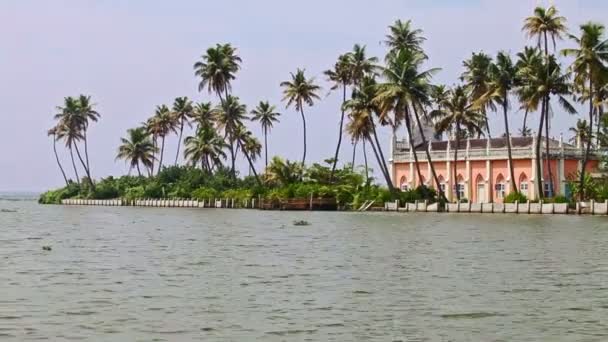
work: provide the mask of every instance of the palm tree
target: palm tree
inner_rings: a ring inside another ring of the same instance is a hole
[[[195,135],[186,137],[184,153],[185,158],[191,161],[194,166],[200,162],[201,169],[209,173],[213,171],[214,167],[221,165],[221,160],[227,158],[224,149],[227,145],[221,137],[217,133],[212,126],[204,125],[198,128]]]
[[[189,120],[193,115],[194,108],[192,102],[186,97],[179,97],[175,99],[172,110],[172,117],[175,122],[175,126],[179,126],[179,138],[178,142],[176,155],[174,164],[177,165],[181,145],[182,141],[182,136],[185,123],[191,126]]]
[[[525,111],[522,128],[520,130],[520,134],[523,136],[527,136],[531,135],[531,131],[527,126],[527,119],[530,112],[536,109],[530,106],[527,96],[522,90],[523,83],[526,82],[526,75],[534,73],[534,70],[538,70],[543,61],[542,60],[541,51],[537,48],[525,47],[523,51],[517,54],[518,58],[516,65],[516,81],[517,89],[516,91],[518,99],[521,104],[520,109]]]
[[[55,119],[59,120],[57,133],[57,137],[64,140],[70,151],[72,162],[77,179],[79,178],[76,166],[74,162],[73,153],[73,149],[76,150],[77,156],[87,175],[89,184],[94,187],[89,171],[78,147],[78,142],[84,140],[83,129],[86,125],[86,117],[81,114],[79,100],[73,97],[66,97],[64,100],[64,105],[56,107],[59,112],[55,115]]]
[[[403,120],[406,126],[410,147],[414,152],[414,159],[419,179],[423,179],[415,150],[417,146],[413,139],[411,117],[415,119],[422,141],[423,146],[427,147],[427,141],[423,130],[423,126],[418,113],[424,109],[423,107],[430,104],[429,95],[431,86],[429,82],[432,76],[439,69],[419,70],[422,64],[426,59],[425,55],[415,50],[400,50],[387,58],[387,66],[382,70],[386,82],[379,85],[378,93],[375,100],[385,112],[393,110],[395,118],[395,124]],[[428,148],[425,148],[426,157],[429,162],[434,182],[442,197],[444,197]]]
[[[408,20],[404,22],[400,20],[396,20],[394,24],[388,27],[390,32],[386,37],[385,43],[390,49],[388,55],[389,56],[398,52],[403,49],[416,51],[424,55],[422,45],[426,39],[423,35],[423,31],[419,29],[414,29],[412,26],[412,21]]]
[[[587,120],[582,119],[578,119],[575,126],[570,128],[569,131],[573,133],[572,139],[570,140],[573,144],[578,145],[580,144],[581,152],[584,153],[585,147],[588,142],[592,140],[589,135],[590,129]]]
[[[216,44],[216,46],[208,48],[205,55],[201,56],[201,61],[194,63],[195,76],[200,77],[199,90],[200,92],[206,87],[210,93],[215,93],[223,104],[225,99],[222,94],[227,98],[231,87],[231,82],[236,78],[235,74],[240,68],[241,59],[236,53],[236,49],[229,44]]]
[[[235,144],[236,140],[235,133],[238,127],[241,126],[243,121],[247,119],[247,112],[246,105],[240,103],[240,99],[229,94],[223,103],[214,110],[214,115],[215,121],[219,130],[224,132],[224,138],[228,140],[230,148],[231,160],[231,171],[234,178],[236,178],[235,162],[237,153]]]
[[[458,86],[450,92],[450,97],[441,104],[442,110],[438,109],[431,112],[431,116],[437,120],[436,130],[442,132],[455,131],[456,147],[454,153],[453,173],[454,181],[453,185],[457,185],[457,169],[458,151],[460,148],[460,142],[462,135],[466,132],[479,134],[483,130],[479,127],[484,123],[484,115],[476,110],[476,106],[472,103],[472,99],[468,90],[463,86]],[[460,200],[460,192],[456,191],[458,203]]]
[[[144,127],[139,127],[137,128],[127,130],[128,138],[121,138],[121,144],[118,149],[116,160],[123,159],[130,163],[130,170],[134,167],[136,168],[140,177],[142,176],[140,165],[141,163],[147,170],[151,176],[154,157],[156,150],[151,139],[149,134]]]
[[[261,145],[257,139],[253,136],[251,132],[247,130],[243,124],[239,124],[235,129],[233,133],[234,139],[237,143],[249,163],[250,169],[253,173],[258,185],[262,184],[253,163],[261,151]]]
[[[192,120],[196,123],[198,128],[207,127],[209,126],[212,127],[214,123],[214,118],[213,107],[211,102],[202,102],[195,105],[194,104]]]
[[[338,60],[335,64],[333,69],[327,70],[324,73],[330,82],[334,82],[330,90],[335,90],[342,87],[342,96],[341,115],[339,127],[339,134],[333,161],[331,176],[332,180],[338,160],[340,148],[341,145],[345,111],[344,110],[344,104],[346,101],[346,97],[347,87],[351,84],[353,80],[352,76],[351,60],[350,54],[339,55]]]
[[[176,134],[177,130],[176,121],[173,119],[171,111],[166,105],[161,105],[156,107],[154,116],[147,120],[146,126],[148,133],[152,135],[153,144],[156,148],[156,140],[159,136],[161,139],[161,146],[157,174],[162,170],[165,142],[166,136],[172,132]],[[153,170],[155,157],[152,161],[153,163],[152,168]]]
[[[53,149],[56,160],[66,184],[66,186],[69,185],[68,179],[59,159],[56,147],[57,137],[57,132],[58,128],[57,127],[53,127],[47,131],[47,135],[52,137],[53,141]]]
[[[349,112],[349,116],[353,126],[346,126],[352,138],[356,140],[362,139],[367,139],[372,147],[379,166],[388,188],[391,192],[395,191],[382,149],[377,134],[374,120],[374,116],[382,117],[381,111],[377,104],[374,100],[377,95],[377,85],[374,77],[368,76],[363,79],[359,88],[354,92],[352,98],[346,101],[344,105],[345,110]],[[381,124],[390,124],[387,122],[381,122]],[[369,121],[366,124],[365,120]]]
[[[292,162],[288,160],[284,160],[278,156],[274,156],[265,171],[265,177],[268,182],[274,184],[281,185],[285,186],[296,182],[300,180],[302,175],[303,171],[301,164],[297,162]]]
[[[490,81],[490,69],[492,65],[492,58],[488,55],[482,52],[477,53],[473,53],[470,59],[464,61],[463,65],[465,69],[461,76],[461,80],[465,83],[474,102],[479,100],[484,94],[487,94]],[[495,109],[493,102],[487,102],[485,106],[480,108],[480,112],[485,116],[485,128],[489,139],[491,137],[489,122],[487,115],[488,110],[494,111]]]
[[[552,39],[554,50],[556,47],[556,39],[562,39],[563,35],[567,33],[566,18],[560,15],[556,7],[552,6],[546,9],[542,7],[536,7],[534,11],[534,15],[525,19],[522,29],[529,37],[537,40],[538,47],[541,48],[544,41],[545,65],[549,65],[549,39]],[[547,158],[549,158],[549,110],[550,100],[547,98],[542,101],[541,110],[541,115],[540,122],[544,121],[546,134],[547,148]],[[552,176],[551,163],[547,161],[547,167],[549,178],[550,189],[551,195],[553,192],[553,180]],[[541,132],[538,137],[543,137]],[[549,67],[545,70],[549,73]],[[542,126],[540,130],[542,133]]]
[[[566,98],[571,94],[570,87],[569,75],[562,73],[561,68],[554,55],[550,55],[548,59],[547,63],[542,62],[529,69],[524,72],[519,74],[520,82],[520,86],[519,93],[521,98],[525,99],[525,106],[531,110],[536,110],[540,105],[541,113],[537,135],[536,155],[537,163],[536,168],[538,192],[542,198],[543,192],[541,180],[543,176],[541,171],[541,153],[542,129],[545,128],[545,153],[548,159],[550,155],[550,144],[548,128],[545,124],[545,120],[549,117],[550,107],[550,99],[552,95],[557,96],[558,103],[562,109],[571,114],[577,113],[575,109]],[[553,179],[551,170],[548,166],[549,183],[550,193],[553,193]]]
[[[86,163],[86,167],[89,171],[88,173],[90,178],[90,168],[88,152],[88,144],[87,133],[89,125],[89,122],[97,122],[101,115],[94,109],[95,104],[91,103],[91,96],[86,96],[81,94],[78,99],[78,115],[80,116],[83,123],[83,137],[85,157]]]
[[[296,110],[300,112],[303,124],[303,147],[302,168],[305,168],[306,150],[307,146],[306,141],[306,121],[304,113],[304,105],[313,106],[314,104],[314,100],[320,99],[318,92],[321,88],[314,83],[314,78],[308,79],[306,78],[304,70],[298,68],[295,74],[291,72],[291,80],[282,82],[280,86],[284,88],[283,91],[284,96],[282,101],[287,101],[286,108],[294,105]]]
[[[589,105],[589,132],[588,136],[592,136],[593,125],[594,107],[595,89],[602,83],[602,79],[607,72],[607,66],[603,63],[608,62],[608,40],[604,39],[605,27],[601,24],[589,22],[580,26],[581,32],[580,38],[570,34],[570,37],[578,46],[578,48],[562,50],[562,54],[566,56],[571,56],[575,58],[573,63],[571,69],[575,76],[574,80],[576,88],[582,93],[587,92]],[[580,188],[584,189],[585,169],[588,161],[591,148],[591,141],[589,141],[583,159],[582,168],[580,174]],[[581,200],[584,200],[584,190],[580,194]]]
[[[490,66],[490,76],[488,86],[488,92],[480,97],[476,102],[480,109],[487,107],[488,102],[493,102],[502,107],[503,111],[503,117],[505,126],[506,138],[505,136],[508,153],[509,168],[511,184],[511,189],[518,192],[515,180],[514,168],[512,155],[511,136],[509,128],[508,111],[510,107],[509,97],[516,84],[516,68],[507,52],[498,52],[496,59],[496,63]]]
[[[278,118],[281,114],[277,112],[275,106],[270,105],[268,101],[261,101],[257,106],[251,113],[253,116],[251,121],[256,121],[260,122],[264,136],[265,167],[269,166],[268,165],[268,153],[267,136],[269,132],[272,128],[274,124],[279,122]]]

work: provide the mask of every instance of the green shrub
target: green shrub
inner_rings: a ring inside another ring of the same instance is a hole
[[[218,192],[214,189],[206,187],[201,187],[192,192],[192,198],[200,201],[214,199],[218,197]]]
[[[553,198],[553,203],[569,203],[569,199],[562,195],[559,195]]]
[[[138,199],[145,198],[145,190],[143,186],[135,186],[137,187],[127,188],[125,192],[123,197],[128,200],[133,200]]]
[[[526,196],[520,192],[515,192],[515,191],[510,193],[505,197],[504,202],[505,203],[515,203],[516,201],[519,203],[527,203],[527,199],[528,200]]]

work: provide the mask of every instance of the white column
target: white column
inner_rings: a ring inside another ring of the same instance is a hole
[[[493,188],[492,184],[493,184],[492,178],[491,161],[488,159],[486,159],[486,170],[485,191],[485,202],[488,203],[492,202],[492,194]]]

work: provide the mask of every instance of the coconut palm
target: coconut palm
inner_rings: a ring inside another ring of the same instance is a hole
[[[84,140],[83,129],[86,125],[86,121],[85,116],[80,115],[80,107],[79,100],[73,97],[65,97],[63,106],[58,106],[56,110],[60,111],[55,115],[55,119],[59,121],[56,133],[59,139],[65,140],[66,145],[70,151],[72,162],[77,179],[79,179],[77,168],[75,163],[74,163],[73,150],[75,150],[79,160],[88,178],[88,181],[93,188],[94,186],[88,169],[78,146],[78,142]]]
[[[234,139],[245,156],[249,164],[250,169],[253,173],[258,185],[261,185],[261,182],[253,163],[259,155],[261,151],[261,145],[253,135],[242,123],[235,128],[233,133]]]
[[[199,92],[206,88],[211,93],[215,93],[219,98],[222,104],[228,96],[231,86],[231,82],[236,78],[235,74],[240,68],[241,59],[236,53],[236,49],[229,44],[216,44],[216,46],[208,48],[206,52],[199,61],[194,64],[195,76],[200,77],[199,88]],[[221,95],[224,94],[225,98]]]
[[[411,149],[415,150],[417,146],[412,138],[414,134],[411,119],[414,118],[422,141],[422,145],[426,147],[427,143],[419,113],[426,106],[430,104],[429,95],[431,87],[430,80],[432,76],[439,69],[420,70],[422,64],[426,59],[425,55],[415,50],[400,50],[387,58],[387,66],[382,70],[386,82],[379,85],[378,93],[375,100],[385,113],[390,110],[394,111],[395,125],[404,120]],[[424,148],[426,155],[436,187],[442,196],[440,185],[428,148]],[[413,153],[419,179],[423,179],[418,162],[417,153]]]
[[[339,56],[337,61],[332,69],[326,70],[324,73],[328,79],[333,84],[330,90],[342,89],[342,97],[341,114],[338,139],[334,156],[331,174],[331,178],[332,180],[338,160],[340,148],[342,140],[342,134],[343,130],[345,113],[344,108],[344,104],[346,100],[347,87],[352,84],[353,79],[352,76],[351,59],[350,54],[345,54]]]
[[[199,129],[203,127],[212,127],[214,123],[214,118],[213,107],[211,102],[201,102],[194,105],[192,119],[196,124]]]
[[[389,26],[390,33],[386,36],[385,44],[389,47],[389,56],[398,52],[403,49],[408,50],[413,50],[424,54],[422,47],[422,45],[426,39],[423,35],[423,30],[412,28],[412,21],[410,20],[405,21],[397,20],[394,24]]]
[[[191,126],[189,119],[193,116],[194,110],[192,102],[186,97],[179,97],[175,99],[172,110],[172,117],[175,122],[175,125],[179,127],[179,137],[177,146],[177,150],[174,164],[177,165],[182,139],[184,124],[188,124],[188,126]]]
[[[156,107],[155,114],[146,123],[147,130],[150,135],[152,135],[153,145],[157,147],[156,139],[161,138],[161,144],[159,159],[157,174],[162,170],[165,144],[166,137],[172,132],[176,134],[177,130],[176,121],[173,119],[171,111],[166,105],[161,105]],[[154,167],[154,162],[156,158],[152,160]],[[158,152],[157,149],[154,150]]]
[[[198,128],[195,135],[186,137],[185,142],[184,157],[194,165],[200,164],[202,170],[211,173],[215,167],[221,166],[222,162],[221,161],[226,158],[226,154],[224,150],[227,146],[223,139],[219,136],[212,126],[204,125]]]
[[[121,144],[118,149],[116,160],[123,159],[130,164],[130,170],[135,167],[137,170],[140,177],[142,176],[140,165],[141,163],[148,171],[149,175],[152,175],[152,169],[154,157],[156,150],[150,137],[150,134],[146,131],[145,127],[140,127],[127,130],[128,138],[121,138]]]
[[[471,96],[473,101],[477,101],[485,94],[487,94],[490,81],[490,68],[492,64],[492,58],[488,55],[482,52],[477,53],[473,53],[470,59],[464,61],[463,65],[465,69],[460,78],[464,82]],[[495,107],[493,102],[487,102],[484,107],[480,107],[480,112],[484,115],[485,129],[489,138],[491,138],[491,134],[487,114],[488,110],[494,111]]]
[[[69,185],[68,179],[60,161],[58,155],[56,147],[57,137],[57,132],[58,128],[57,127],[53,127],[47,131],[47,135],[52,137],[53,141],[53,149],[57,164],[61,172],[66,184],[66,186]]]
[[[560,107],[566,112],[572,114],[576,113],[576,109],[571,105],[567,98],[571,94],[570,79],[569,75],[563,73],[559,64],[554,56],[550,54],[547,63],[543,62],[528,70],[524,73],[519,74],[521,84],[518,92],[521,98],[525,99],[526,105],[531,110],[536,110],[540,105],[541,111],[541,115],[537,135],[536,156],[537,160],[536,171],[539,181],[542,177],[541,168],[541,143],[543,126],[545,129],[545,153],[548,158],[550,154],[550,144],[548,126],[545,125],[545,121],[549,116],[551,109],[550,100],[552,96],[556,96]],[[551,168],[547,167],[549,178],[549,183],[550,193],[553,193],[553,180]],[[538,191],[539,195],[543,196],[542,182],[537,181]]]
[[[454,180],[453,184],[457,185],[457,169],[458,151],[460,148],[460,144],[463,133],[478,134],[482,132],[481,127],[484,121],[484,116],[473,103],[468,89],[463,86],[458,86],[450,91],[450,97],[441,104],[441,110],[437,109],[431,112],[431,117],[437,119],[436,130],[440,132],[447,132],[451,131],[455,132],[455,142],[456,144],[454,152],[453,173]],[[457,200],[460,201],[460,192],[456,190]]]
[[[543,62],[540,49],[529,47],[525,47],[523,51],[517,54],[518,60],[516,64],[516,83],[517,87],[516,92],[521,105],[519,109],[524,110],[524,116],[522,128],[520,130],[520,134],[523,136],[527,136],[531,135],[531,131],[527,125],[527,119],[530,112],[535,110],[535,108],[531,107],[526,94],[522,90],[521,85],[526,82],[526,75],[533,73],[537,70]]]
[[[240,103],[240,99],[229,94],[223,103],[214,110],[214,117],[218,130],[223,131],[225,140],[227,138],[230,147],[231,161],[231,170],[233,177],[236,177],[235,162],[237,154],[235,143],[239,143],[235,139],[235,133],[238,127],[241,126],[243,121],[247,119],[247,112],[246,105]]]
[[[314,78],[308,79],[305,75],[305,70],[301,69],[297,69],[296,73],[291,73],[291,80],[282,82],[280,85],[283,89],[283,101],[286,101],[286,109],[293,105],[296,110],[300,112],[303,124],[303,146],[302,169],[305,165],[307,143],[306,142],[306,121],[304,113],[304,105],[312,106],[314,105],[314,101],[320,99],[318,92],[321,88],[314,83]]]
[[[282,185],[283,186],[291,184],[300,180],[303,171],[301,163],[285,160],[277,156],[274,156],[265,171],[265,177],[268,182],[272,184]]]
[[[260,101],[256,108],[251,112],[252,116],[252,121],[258,121],[261,125],[264,136],[265,167],[269,166],[268,165],[268,152],[267,137],[269,132],[272,128],[274,124],[279,122],[278,118],[281,114],[277,112],[275,106],[270,105],[268,101]]]
[[[526,18],[523,25],[522,30],[526,33],[529,38],[536,39],[539,48],[544,45],[545,56],[549,56],[549,39],[551,39],[554,50],[556,47],[556,40],[560,39],[567,33],[566,18],[559,15],[559,12],[555,6],[551,6],[547,8],[541,7],[539,6],[534,9],[534,15]]]
[[[575,126],[570,128],[569,131],[574,134],[570,142],[580,147],[582,152],[584,153],[584,150],[587,143],[592,140],[589,135],[590,129],[587,120],[582,119],[578,119]]]
[[[95,104],[91,103],[91,96],[86,96],[81,94],[78,99],[78,114],[81,118],[83,125],[82,129],[83,133],[84,150],[85,156],[86,166],[89,171],[88,173],[90,178],[90,167],[88,151],[88,144],[87,133],[90,122],[96,122],[100,119],[100,115],[94,108]]]
[[[579,37],[572,35],[569,36],[578,46],[578,48],[568,49],[561,50],[563,55],[576,58],[570,67],[575,76],[574,80],[577,90],[582,93],[587,92],[587,101],[589,104],[589,127],[590,131],[588,135],[592,137],[593,123],[595,90],[602,82],[604,75],[608,72],[605,63],[608,62],[608,40],[604,38],[605,30],[604,25],[590,22],[580,26],[581,36]],[[583,159],[582,168],[580,174],[580,187],[583,188],[583,182],[585,178],[585,169],[588,161],[591,148],[591,141],[589,141]],[[582,190],[580,194],[582,201],[585,194]]]
[[[503,115],[506,137],[505,137],[508,154],[509,167],[511,187],[515,192],[518,192],[515,180],[514,168],[512,155],[511,136],[509,128],[509,124],[508,111],[510,107],[510,96],[516,84],[516,68],[509,55],[505,52],[498,52],[495,63],[489,67],[490,75],[487,93],[481,96],[476,103],[481,108],[486,108],[488,102],[492,102],[503,108]]]
[[[377,95],[377,84],[373,77],[368,76],[363,79],[359,88],[353,94],[352,98],[346,101],[344,105],[345,110],[349,112],[349,117],[353,126],[349,128],[349,133],[354,140],[367,139],[371,145],[383,176],[390,191],[393,192],[394,188],[391,178],[376,130],[374,116],[381,118],[381,110],[374,100]],[[387,122],[379,122],[382,124],[390,124]],[[370,133],[366,135],[361,133]]]

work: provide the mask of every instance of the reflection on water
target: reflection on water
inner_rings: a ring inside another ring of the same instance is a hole
[[[118,341],[186,341],[190,340],[223,341],[252,340],[277,341],[608,341],[608,218],[596,217],[493,216],[266,212],[235,210],[41,206],[29,201],[0,201],[0,246],[0,337],[17,340],[52,339],[84,339]],[[308,220],[311,226],[293,227],[293,220]],[[51,245],[51,252],[41,249]]]

